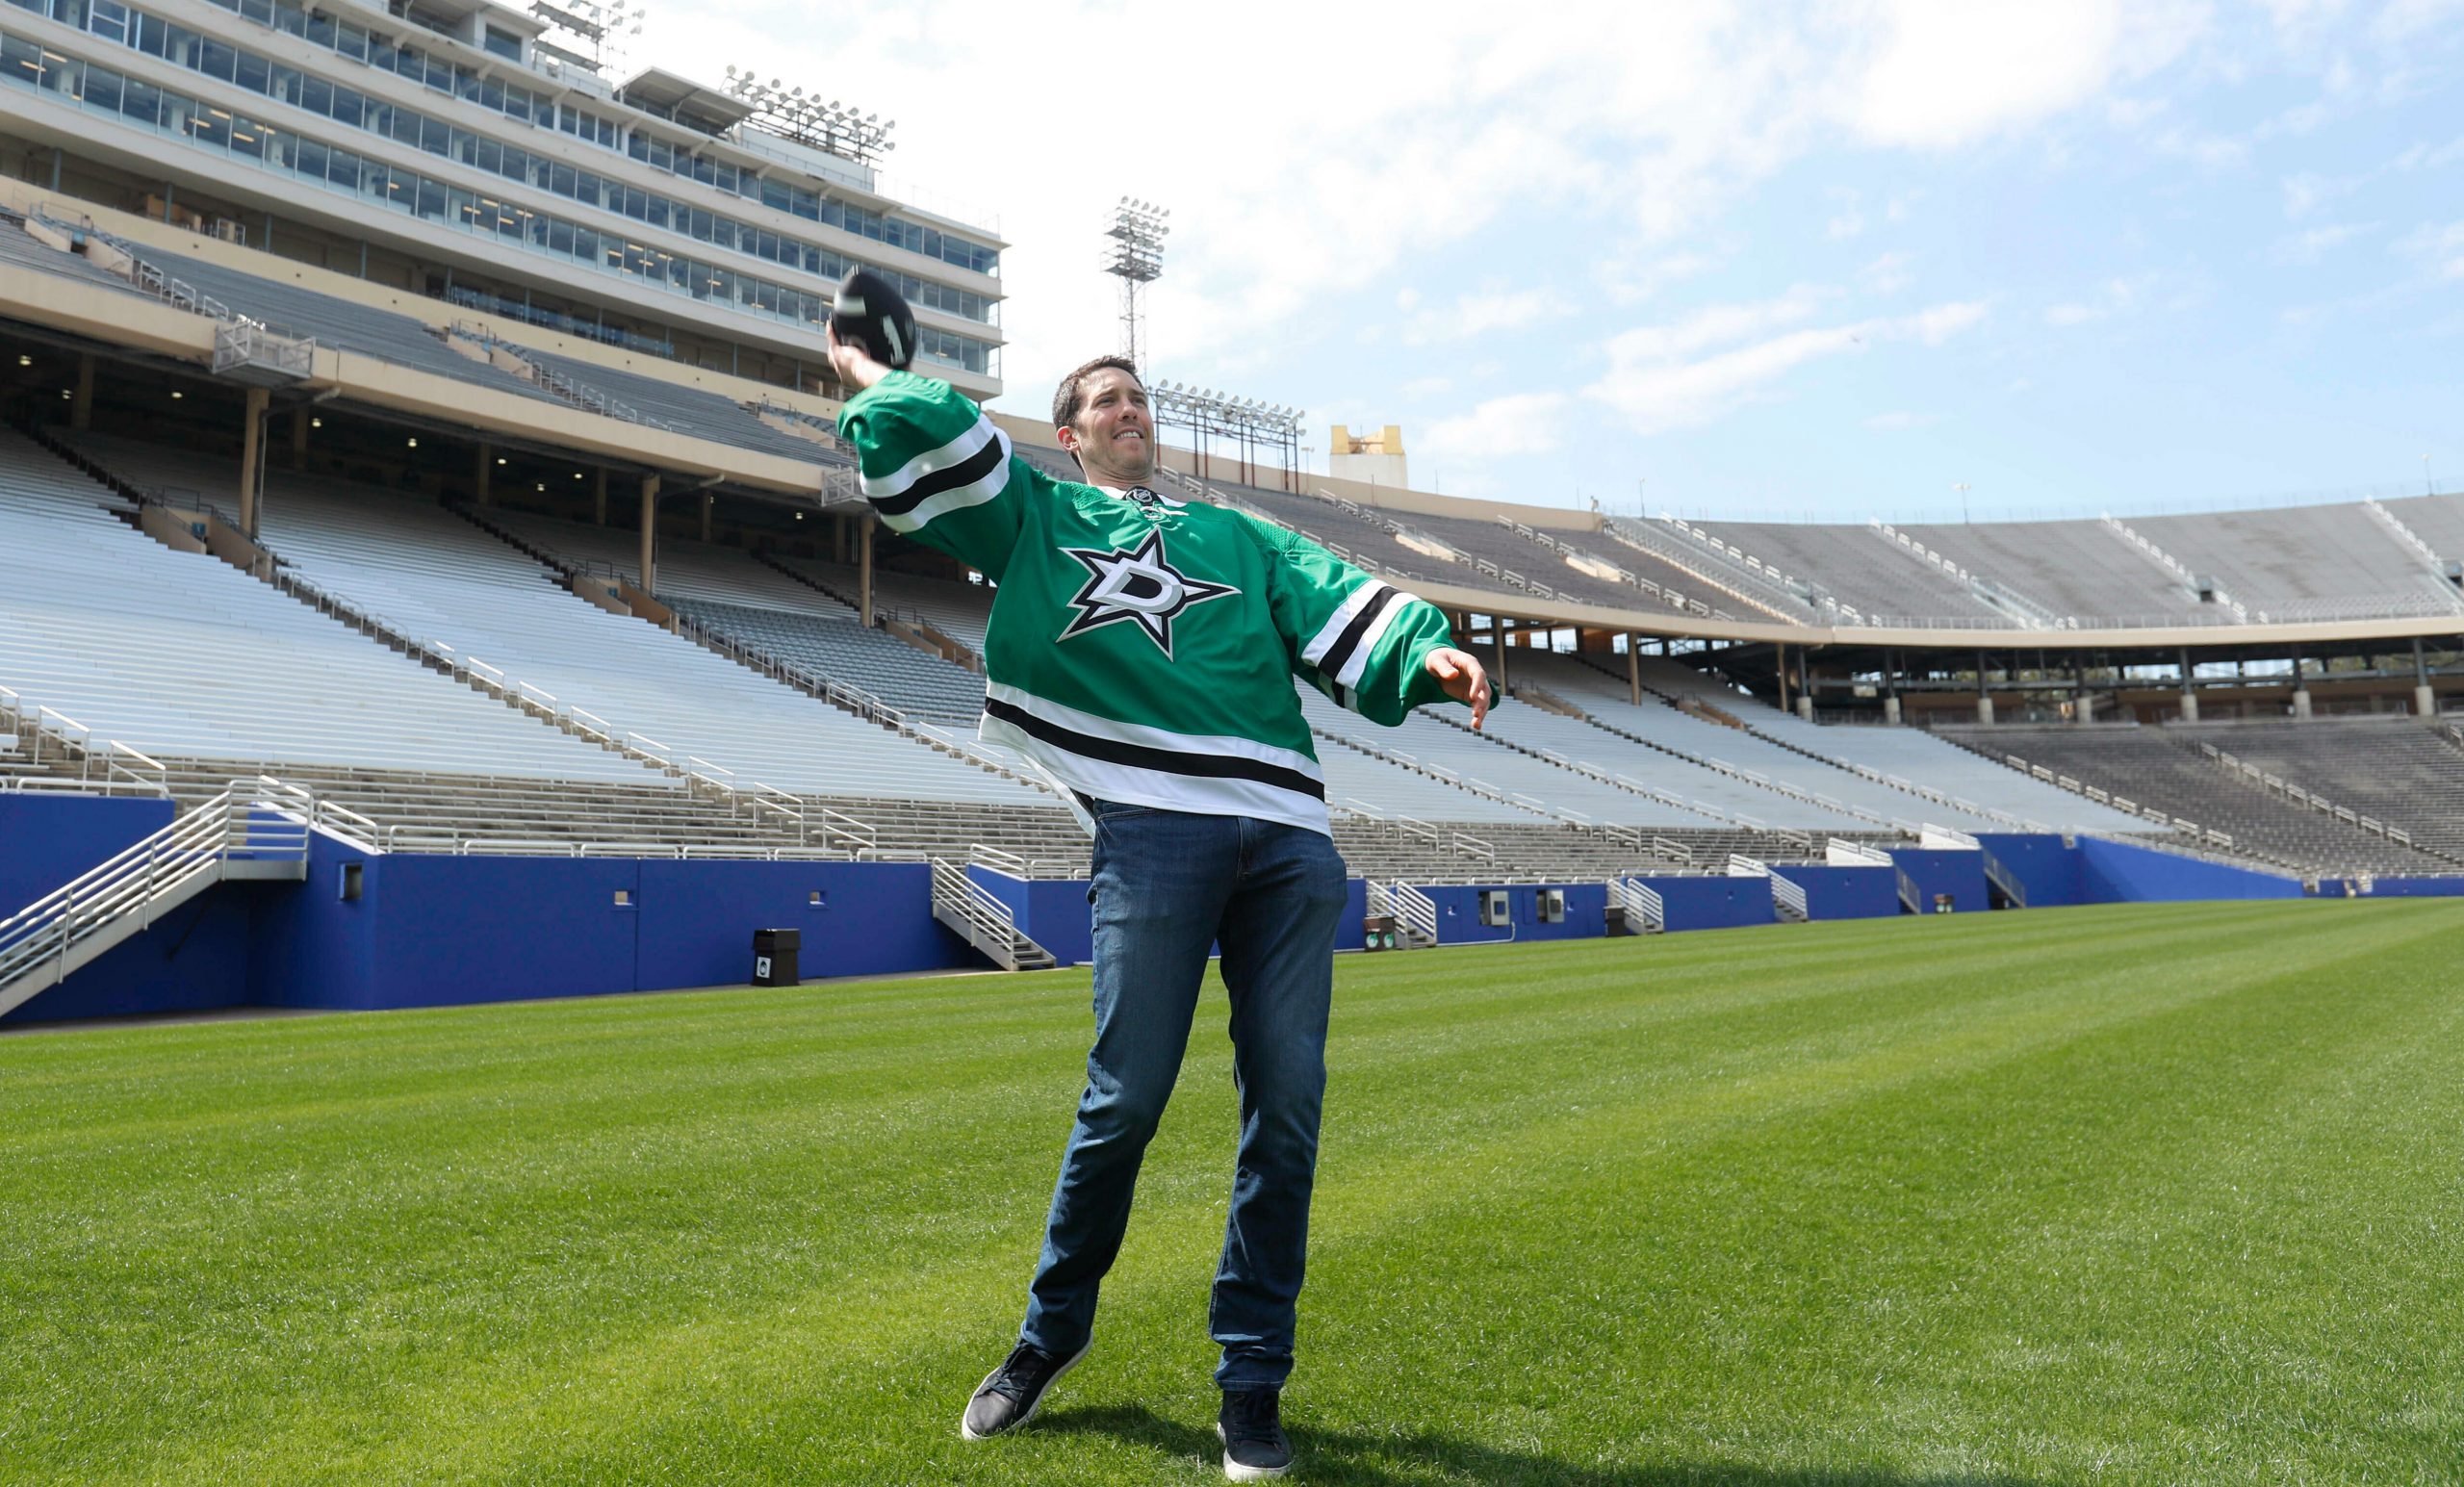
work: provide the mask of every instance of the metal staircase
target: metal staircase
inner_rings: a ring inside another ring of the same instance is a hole
[[[304,881],[314,811],[302,812],[277,789],[237,784],[64,885],[0,922],[0,1015],[13,1011],[219,883],[236,880]]]
[[[943,858],[931,859],[932,911],[937,919],[1004,969],[1009,971],[1049,969],[1058,963],[1052,954],[1016,928],[1011,909],[970,878],[962,865]]]

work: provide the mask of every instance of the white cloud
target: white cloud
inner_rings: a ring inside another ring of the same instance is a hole
[[[1510,293],[1501,284],[1494,284],[1447,306],[1420,309],[1403,327],[1402,338],[1405,345],[1419,346],[1468,339],[1500,332],[1516,331],[1573,313],[1575,306],[1551,287],[1541,286]]]
[[[2439,279],[2464,279],[2464,219],[2441,225],[2425,223],[2390,245],[2393,251],[2414,259]]]
[[[2304,265],[2316,263],[2328,252],[2360,236],[2378,230],[2380,224],[2375,222],[2331,224],[2307,230],[2278,241],[2271,255],[2276,263],[2290,265]]]
[[[1671,324],[1635,327],[1613,337],[1606,346],[1612,360],[1626,362],[1673,359],[1706,347],[1738,341],[1804,320],[1837,293],[1818,286],[1798,285],[1771,300],[1703,307]]]
[[[1860,269],[1859,278],[1864,288],[1877,295],[1886,295],[1896,294],[1912,283],[1912,275],[1910,271],[1911,257],[1907,252],[1893,251],[1879,256]]]
[[[1852,88],[1846,110],[1850,121],[1867,139],[1887,144],[1944,149],[2041,119],[2087,100],[2118,77],[2135,80],[2172,61],[2208,23],[2203,7],[2113,0],[2046,5],[2040,0],[1883,0],[1857,8],[1866,29],[1884,38]]]
[[[1484,401],[1464,414],[1437,421],[1410,439],[1411,458],[1424,468],[1443,462],[1479,467],[1494,460],[1548,453],[1561,447],[1571,400],[1562,393],[1539,392],[1507,395]]]
[[[1720,260],[1710,254],[1689,251],[1640,258],[1613,257],[1603,259],[1595,275],[1600,287],[1613,305],[1632,305],[1653,297],[1670,286],[1718,268]]]
[[[1705,423],[1768,395],[1767,386],[1805,363],[1860,350],[1872,341],[1913,341],[1936,346],[1981,322],[1988,313],[1984,303],[1943,303],[1914,315],[1788,331],[1695,360],[1685,359],[1694,351],[1767,329],[1772,321],[1739,314],[1723,322],[1732,334],[1707,338],[1707,315],[1674,327],[1641,327],[1609,342],[1610,370],[1583,391],[1585,397],[1609,406],[1636,432],[1650,434]]]

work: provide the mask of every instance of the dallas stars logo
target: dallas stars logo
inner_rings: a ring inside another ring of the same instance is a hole
[[[1161,528],[1149,530],[1138,546],[1128,551],[1072,549],[1062,550],[1088,569],[1091,577],[1069,603],[1078,611],[1059,637],[1062,641],[1115,623],[1131,622],[1144,631],[1168,659],[1172,655],[1171,622],[1194,604],[1240,593],[1236,587],[1187,576],[1171,566],[1164,551]]]

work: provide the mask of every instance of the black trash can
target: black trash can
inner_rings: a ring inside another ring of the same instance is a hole
[[[798,961],[801,942],[801,931],[796,929],[760,929],[754,933],[755,964],[752,984],[758,987],[796,986],[800,981]]]

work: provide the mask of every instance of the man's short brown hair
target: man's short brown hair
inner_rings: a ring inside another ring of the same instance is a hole
[[[1091,359],[1068,373],[1058,383],[1053,401],[1053,427],[1058,428],[1070,426],[1081,406],[1080,390],[1083,379],[1101,370],[1111,369],[1124,372],[1143,389],[1142,380],[1134,362],[1127,357],[1116,354],[1107,354]]]

